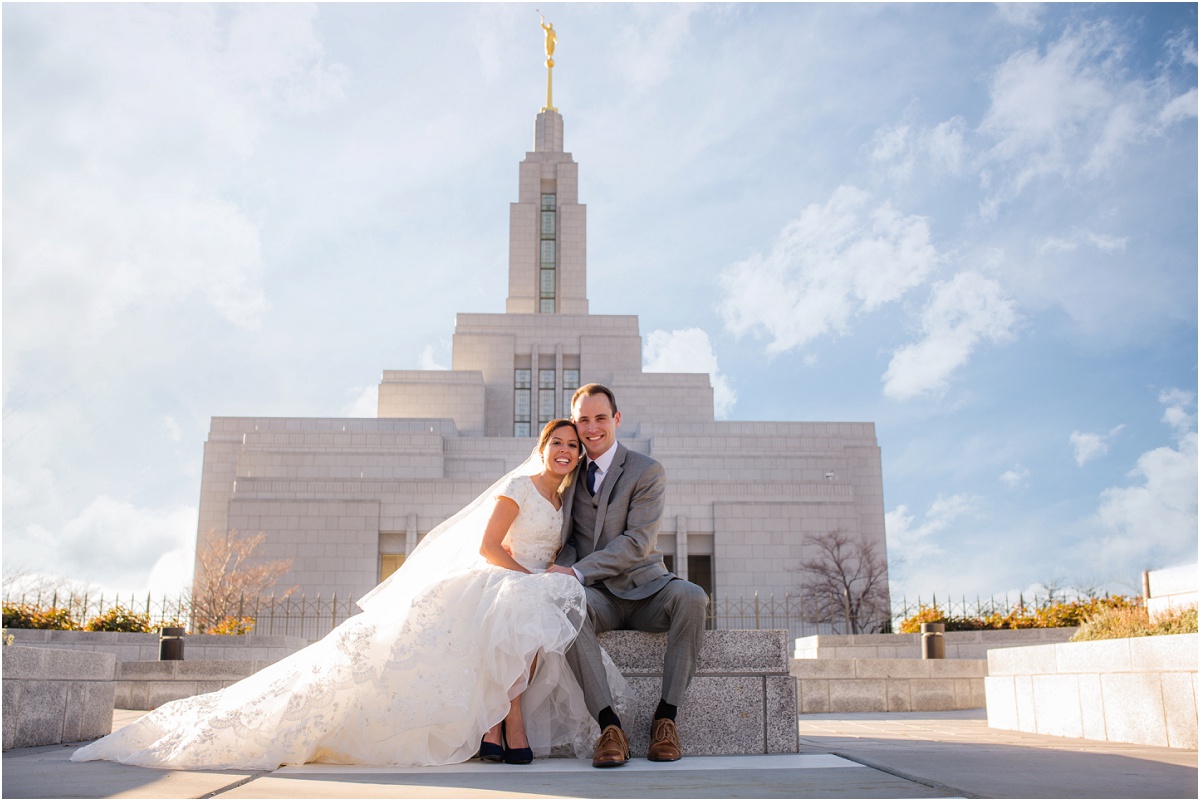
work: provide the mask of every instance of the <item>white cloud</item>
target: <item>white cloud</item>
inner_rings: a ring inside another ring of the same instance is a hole
[[[423,370],[447,370],[451,369],[440,361],[438,355],[439,351],[446,349],[443,346],[427,345],[420,354],[418,360],[418,369]]]
[[[914,525],[916,518],[903,503],[885,515],[885,528],[888,545],[889,557],[907,565],[913,565],[942,553],[943,549],[934,541],[934,536],[948,528],[956,519],[972,511],[977,504],[977,499],[964,493],[947,497],[939,496],[927,509],[922,523]]]
[[[661,372],[708,373],[713,387],[715,416],[720,419],[728,418],[737,400],[737,394],[726,376],[720,374],[718,362],[707,333],[697,327],[672,331],[656,330],[646,335],[643,356],[643,371],[648,372]]]
[[[1022,465],[1016,465],[1015,467],[1002,473],[999,478],[1001,482],[1011,489],[1016,489],[1025,485],[1030,475],[1030,471]]]
[[[163,419],[162,424],[170,440],[174,442],[180,442],[182,438],[182,429],[178,422],[170,415],[166,415]]]
[[[912,176],[915,163],[912,144],[910,140],[910,129],[906,124],[894,127],[881,129],[876,132],[870,157],[873,162],[884,167],[893,181],[904,182]]]
[[[965,138],[967,133],[967,123],[961,116],[957,116],[924,130],[918,130],[908,125],[884,127],[876,131],[871,146],[870,158],[875,165],[885,171],[889,179],[898,183],[903,183],[914,177],[919,165],[923,174],[928,173],[930,167],[939,172],[951,175],[959,175],[964,169],[969,155]]]
[[[347,390],[346,395],[352,399],[349,404],[342,410],[341,416],[352,418],[378,418],[378,385],[369,385],[364,387],[358,387]]]
[[[38,547],[54,548],[57,554],[56,570],[69,577],[94,584],[109,593],[145,592],[150,590],[152,575],[156,592],[176,593],[190,585],[191,571],[190,560],[194,554],[198,510],[191,506],[147,510],[104,495],[91,502],[78,516],[67,522],[57,534],[33,524],[16,536],[25,551]]]
[[[1111,430],[1108,434],[1074,431],[1069,438],[1074,450],[1074,457],[1078,465],[1081,466],[1102,456],[1108,452],[1110,440],[1125,427],[1123,423]]]
[[[622,74],[630,89],[639,94],[646,93],[672,77],[678,53],[690,35],[692,15],[701,9],[693,4],[631,5],[632,20],[623,27],[617,41],[613,43],[614,53],[609,63]]]
[[[720,308],[727,328],[737,336],[749,332],[770,336],[767,353],[780,353],[801,346],[825,334],[846,332],[853,314],[874,311],[924,282],[941,259],[931,242],[928,223],[923,217],[902,215],[888,202],[876,203],[866,191],[842,185],[824,206],[811,205],[782,230],[768,255],[757,254],[724,270],[719,279],[725,296]]]
[[[1178,389],[1167,389],[1159,393],[1159,402],[1166,406],[1162,420],[1169,425],[1179,434],[1185,434],[1196,427],[1196,416],[1194,412],[1189,412],[1188,408],[1194,408],[1196,404],[1196,394]]]
[[[1167,407],[1163,420],[1171,426],[1177,440],[1176,447],[1164,446],[1142,453],[1129,476],[1142,482],[1133,486],[1108,488],[1102,492],[1098,520],[1107,531],[1094,558],[1104,566],[1119,566],[1128,572],[1195,561],[1197,550],[1197,438],[1194,412],[1195,394],[1177,389],[1160,392],[1159,400]]]
[[[1115,253],[1124,251],[1130,238],[1098,233],[1085,228],[1075,229],[1069,236],[1049,237],[1038,247],[1039,254],[1056,253],[1067,253],[1076,251],[1082,246],[1089,246],[1106,253]]]
[[[999,206],[1016,198],[1034,181],[1045,175],[1092,176],[1105,172],[1134,145],[1162,134],[1167,125],[1195,116],[1195,88],[1173,96],[1169,81],[1129,79],[1124,61],[1128,47],[1112,24],[1105,21],[1071,27],[1043,49],[1034,46],[1010,56],[996,71],[991,82],[991,104],[977,131],[993,144],[979,159],[985,186],[992,191],[980,206],[985,219],[994,215]]]
[[[1082,466],[1086,463],[1106,453],[1109,445],[1097,434],[1074,431],[1069,437],[1074,450],[1074,457],[1078,465]]]
[[[1044,9],[1041,3],[1019,2],[996,3],[995,9],[1002,20],[1016,26],[1027,28],[1036,28],[1039,23],[1039,19]]]
[[[5,118],[5,305],[11,324],[5,328],[18,352],[94,343],[118,325],[138,325],[147,311],[166,312],[195,297],[234,325],[253,330],[259,326],[269,306],[261,285],[262,261],[258,222],[228,191],[223,176],[253,152],[264,128],[339,101],[347,75],[343,67],[326,65],[313,27],[317,8],[252,5],[213,7],[171,4],[121,7],[63,7],[21,17],[8,27],[8,35],[39,40],[39,63],[54,64],[54,72],[39,76],[34,65],[22,63],[24,81],[69,81],[74,90],[57,92],[56,104],[37,103],[28,95],[14,95],[11,104],[22,112]]]
[[[1109,563],[1124,562],[1128,570],[1164,567],[1181,560],[1195,560],[1197,523],[1197,435],[1192,431],[1181,438],[1176,448],[1161,447],[1142,454],[1130,475],[1143,481],[1137,486],[1108,488],[1102,492],[1099,520],[1110,531],[1101,544],[1102,558]]]
[[[1170,100],[1162,109],[1157,119],[1161,125],[1166,126],[1185,120],[1197,117],[1197,89],[1190,89],[1185,93]]]
[[[951,373],[968,362],[974,349],[983,341],[998,343],[1013,339],[1017,315],[1012,302],[997,282],[973,272],[962,272],[949,281],[934,284],[931,298],[922,315],[923,340],[896,350],[883,379],[885,396],[900,400],[945,392]]]

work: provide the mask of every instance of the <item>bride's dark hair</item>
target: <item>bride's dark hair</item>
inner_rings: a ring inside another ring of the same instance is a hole
[[[563,427],[569,427],[576,435],[578,440],[578,433],[573,422],[565,417],[549,421],[543,428],[537,440],[537,453],[542,456],[554,432]],[[558,495],[563,495],[572,483],[576,471],[573,470],[564,477],[557,490]],[[582,445],[580,441],[579,452],[582,457]]]

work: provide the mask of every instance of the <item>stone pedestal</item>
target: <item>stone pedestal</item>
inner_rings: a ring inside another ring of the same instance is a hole
[[[719,630],[706,632],[698,668],[676,719],[686,756],[713,755],[798,753],[798,741],[796,680],[789,674],[790,634],[786,631]],[[661,696],[661,677],[667,634],[652,634],[630,631],[615,631],[601,634],[598,639],[638,694],[632,720],[622,720],[634,756],[644,756],[648,748],[651,720]]]
[[[93,739],[110,733],[114,703],[114,673],[116,661],[114,655],[16,646],[3,646],[3,750]]]

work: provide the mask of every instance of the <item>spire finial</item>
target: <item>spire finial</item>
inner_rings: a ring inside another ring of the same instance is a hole
[[[541,26],[545,34],[545,46],[547,73],[547,101],[542,111],[556,111],[552,101],[552,70],[554,66],[553,56],[556,44],[556,34],[552,23],[547,23],[539,8],[538,12],[541,19]]]

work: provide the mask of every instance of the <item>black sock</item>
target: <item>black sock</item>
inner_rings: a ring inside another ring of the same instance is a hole
[[[666,718],[674,722],[676,717],[677,707],[668,703],[664,700],[660,700],[659,704],[653,716],[655,720]]]
[[[602,731],[609,726],[614,725],[619,728],[622,728],[620,720],[611,707],[606,707],[598,713],[598,722]]]

